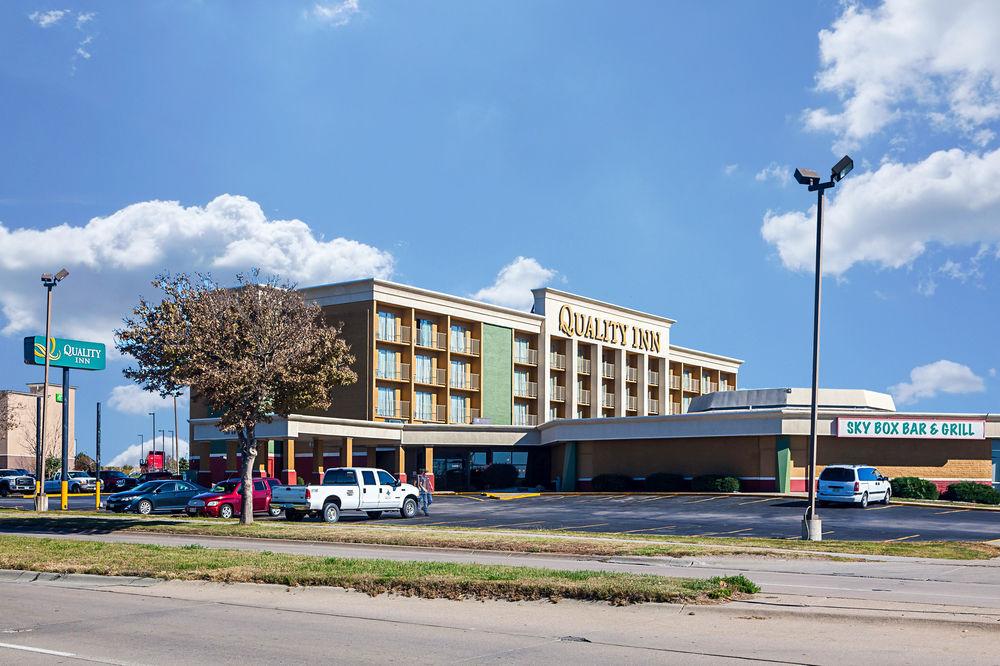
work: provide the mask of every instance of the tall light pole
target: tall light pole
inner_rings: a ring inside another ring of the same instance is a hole
[[[799,184],[808,186],[808,190],[817,192],[817,213],[813,332],[812,367],[812,385],[810,415],[810,436],[808,452],[808,506],[802,522],[802,540],[822,541],[822,523],[816,512],[817,417],[818,405],[820,324],[822,273],[822,216],[825,191],[831,188],[853,169],[853,160],[846,155],[832,168],[829,182],[821,183],[819,175],[811,169],[799,168],[795,170],[794,177]]]
[[[166,467],[165,462],[166,464],[165,455],[165,429],[160,429],[159,431],[161,435],[161,452],[163,463],[163,467]]]
[[[173,442],[175,467],[175,474],[179,475],[179,435],[178,422],[177,399],[177,395],[174,393],[173,398],[174,430]]]
[[[155,412],[151,412],[147,414],[152,417],[152,427],[151,448],[151,452],[155,453],[155,437],[156,433]],[[147,472],[149,471],[147,464]]]
[[[139,466],[141,470],[141,465],[142,455],[144,443],[144,437],[141,433],[138,434],[139,446]]]
[[[177,460],[177,449],[176,444],[175,431],[171,430],[167,430],[171,435],[171,441],[173,450],[172,453],[174,461],[174,473],[179,475],[179,466]]]
[[[41,410],[41,419],[39,445],[36,455],[36,489],[34,501],[36,511],[48,511],[48,498],[44,490],[44,450],[46,430],[47,404],[50,362],[51,310],[52,289],[70,274],[64,267],[54,275],[50,273],[42,273],[41,281],[46,290],[46,309],[44,367]]]

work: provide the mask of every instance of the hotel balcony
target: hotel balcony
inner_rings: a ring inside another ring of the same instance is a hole
[[[450,387],[456,389],[476,391],[479,390],[479,374],[473,373],[466,375],[452,375],[450,379]]]
[[[586,375],[591,375],[591,362],[588,358],[578,357],[577,360],[577,370],[579,374]]]
[[[648,401],[648,407],[647,411],[650,415],[654,415],[659,413],[659,399],[649,398]]]
[[[550,367],[555,370],[565,370],[566,364],[566,355],[552,352],[549,356]]]
[[[579,405],[588,406],[591,404],[591,397],[590,390],[586,389],[579,389],[578,391],[577,402]]]
[[[514,396],[520,398],[537,398],[538,394],[538,386],[537,382],[525,382],[520,385],[514,385]]]
[[[638,397],[636,396],[626,395],[626,410],[632,412],[638,412]]]
[[[606,379],[615,379],[615,365],[612,363],[602,362],[601,366],[602,368],[602,377]]]
[[[421,373],[419,370],[414,373],[414,382],[418,384],[437,386],[446,386],[446,370],[444,369],[431,370]]]
[[[638,381],[638,369],[634,367],[626,366],[625,371],[625,377],[627,382],[634,383]]]
[[[410,403],[407,401],[399,401],[388,405],[380,404],[376,406],[376,415],[383,418],[406,419],[410,419]]]
[[[431,333],[424,331],[418,329],[415,341],[416,347],[437,350],[445,350],[447,347],[447,337],[445,333]]]
[[[718,391],[718,383],[709,381],[703,381],[701,387],[701,393],[710,393]]]
[[[538,416],[535,414],[528,414],[520,415],[514,414],[514,421],[513,425],[522,426],[534,426],[538,425]]]
[[[530,349],[520,350],[514,349],[514,363],[522,365],[536,366],[538,362],[538,351],[535,349]]]
[[[669,376],[669,388],[675,390],[680,390],[682,384],[680,376],[674,375]]]
[[[724,391],[735,390],[726,382],[721,382],[719,388],[720,391]]]
[[[659,371],[649,370],[648,373],[648,384],[651,386],[659,386]]]
[[[685,378],[684,385],[683,387],[685,391],[700,393],[701,386],[699,381],[689,378]]]
[[[566,387],[559,385],[550,385],[550,400],[558,402],[564,402],[566,397]]]
[[[602,395],[602,407],[607,408],[615,408],[615,394],[611,393],[606,393]]]
[[[410,364],[396,364],[398,365],[387,367],[376,367],[376,378],[381,380],[404,381],[408,381],[410,376]]]
[[[414,420],[442,423],[446,420],[446,405],[433,405],[428,409],[426,408],[422,410],[418,405],[415,409],[414,416]]]
[[[472,424],[480,415],[480,409],[470,409],[461,414],[452,414],[448,422],[455,424]]]
[[[451,353],[473,356],[480,356],[480,340],[472,338],[460,338],[452,337],[449,349]]]
[[[681,403],[675,403],[671,403],[671,409],[670,414],[682,414],[682,407]]]
[[[401,344],[409,344],[411,340],[411,328],[408,326],[401,326],[394,329],[391,328],[383,330],[380,326],[376,332],[376,340],[383,342],[387,342]]]

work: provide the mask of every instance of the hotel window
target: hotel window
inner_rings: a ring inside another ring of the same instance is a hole
[[[459,360],[453,360],[450,362],[451,368],[451,385],[454,387],[463,388],[467,386],[467,376],[466,372],[467,368],[467,364],[463,361]]]
[[[466,336],[467,330],[465,327],[458,325],[451,325],[451,338],[450,347],[451,351],[464,352],[466,351]]]
[[[395,340],[396,336],[396,314],[389,312],[378,312],[378,335],[379,339],[388,340]]]
[[[430,356],[419,354],[415,356],[415,381],[428,384],[432,383],[432,360]]]
[[[450,396],[451,418],[453,422],[460,423],[464,423],[467,421],[466,410],[466,401],[464,396]]]
[[[515,425],[527,425],[528,417],[528,405],[525,403],[515,403],[513,413]]]
[[[527,371],[521,370],[515,370],[514,373],[513,383],[514,389],[514,394],[520,396],[528,396],[528,375]]]
[[[433,420],[433,393],[425,391],[415,391],[415,418],[421,420],[429,421]]]
[[[396,393],[394,388],[388,387],[378,387],[378,415],[384,417],[392,417],[396,416],[396,402],[395,397]]]
[[[684,397],[682,400],[682,413],[687,413],[689,409],[689,406],[691,402],[691,398],[689,397]]]
[[[396,378],[396,362],[397,354],[392,350],[382,349],[378,349],[378,360],[376,374],[377,378]]]
[[[432,342],[433,338],[433,322],[425,319],[420,319],[418,322],[418,338],[416,344],[422,346],[429,347],[433,346]]]

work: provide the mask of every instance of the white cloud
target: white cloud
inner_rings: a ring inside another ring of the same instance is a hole
[[[933,153],[921,161],[909,164],[890,162],[881,165],[877,170],[850,176],[839,184],[834,195],[828,197],[824,212],[824,271],[839,276],[857,263],[869,262],[882,267],[897,268],[911,264],[932,243],[950,246],[987,245],[994,248],[1000,239],[1000,186],[1000,149],[981,154],[953,149]],[[814,206],[805,211],[778,213],[769,211],[765,214],[761,232],[765,240],[776,247],[784,265],[791,270],[811,270],[814,264],[815,228],[815,210]]]
[[[988,373],[991,378],[995,378],[997,376],[997,372],[996,368],[989,368]]]
[[[726,176],[729,176],[733,174],[738,170],[739,166],[736,162],[732,164],[728,164],[723,167],[723,171]]]
[[[145,391],[135,384],[125,384],[113,387],[107,401],[110,406],[120,412],[131,414],[146,414],[157,411],[173,409],[173,398],[161,398],[158,394]],[[187,405],[187,394],[178,397],[178,409]]]
[[[930,364],[916,367],[910,373],[910,381],[888,387],[898,405],[910,404],[919,400],[936,397],[939,393],[956,394],[966,394],[986,391],[984,381],[967,366],[947,360],[940,360]]]
[[[130,446],[107,462],[102,461],[102,465],[114,467],[120,467],[124,465],[130,465],[133,467],[138,467],[140,459],[140,453],[144,455],[150,452],[151,448],[151,440],[145,440],[140,451],[140,445],[137,443]],[[189,458],[189,443],[185,440],[178,437],[178,457],[185,458]],[[173,457],[173,452],[172,443],[168,435],[165,441],[165,448],[168,457]],[[164,445],[158,436],[155,442],[155,448],[158,452]]]
[[[365,277],[390,277],[395,263],[389,252],[346,238],[322,239],[304,221],[268,219],[259,205],[246,197],[223,194],[203,206],[182,207],[178,202],[154,200],[133,204],[104,217],[96,217],[80,227],[66,224],[40,229],[0,227],[0,312],[0,334],[37,333],[43,324],[44,308],[43,291],[37,288],[39,274],[66,266],[71,275],[54,290],[54,330],[57,335],[110,342],[113,330],[142,293],[155,297],[149,280],[162,271],[214,271],[222,281],[237,271],[255,267],[305,285]]]
[[[326,24],[338,27],[346,25],[360,12],[359,0],[341,0],[343,1],[332,3],[315,3],[310,13],[311,16]]]
[[[921,296],[930,297],[936,293],[937,283],[932,277],[928,277],[919,281],[917,285],[917,291]]]
[[[1000,118],[1000,51],[995,42],[1000,29],[1000,3],[992,0],[887,0],[872,9],[850,1],[832,27],[819,33],[819,48],[822,67],[816,77],[817,90],[836,94],[843,104],[839,111],[826,108],[807,109],[803,114],[808,128],[834,132],[840,137],[839,149],[848,149],[900,119],[921,116],[933,124],[954,126],[968,133],[979,144],[993,137],[980,131],[982,125]]]
[[[472,298],[508,307],[525,310],[529,310],[533,303],[532,289],[544,286],[556,276],[556,271],[542,267],[534,258],[519,256],[500,270],[493,284],[476,292]]]
[[[29,19],[40,27],[47,28],[59,23],[63,18],[72,13],[71,10],[66,9],[64,10],[58,10],[36,11],[29,15]]]
[[[755,180],[759,182],[764,182],[768,180],[772,180],[783,186],[787,185],[792,172],[791,168],[786,165],[780,165],[775,162],[771,163],[759,171],[755,175]]]
[[[82,30],[85,25],[90,22],[93,21],[96,16],[96,12],[82,12],[77,15],[75,26],[78,30]]]

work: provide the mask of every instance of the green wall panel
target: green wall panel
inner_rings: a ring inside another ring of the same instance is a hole
[[[513,340],[513,333],[511,329],[487,324],[483,324],[482,341],[482,417],[490,419],[494,424],[512,424]]]
[[[778,436],[776,439],[776,491],[784,493],[790,492],[791,455],[791,438],[787,436]]]

